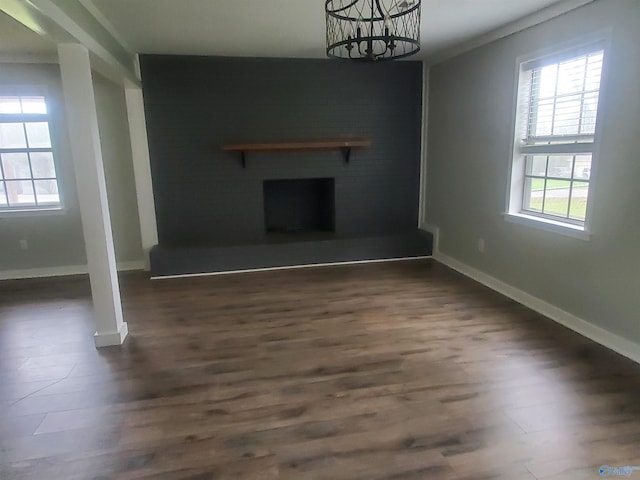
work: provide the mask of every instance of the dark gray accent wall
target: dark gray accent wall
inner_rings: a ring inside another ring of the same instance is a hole
[[[335,177],[335,225],[337,238],[367,237],[415,231],[417,223],[420,155],[422,68],[419,62],[360,64],[326,60],[260,59],[142,55],[141,65],[159,240],[163,246],[234,245],[264,242],[263,181],[267,179]],[[339,151],[248,153],[246,169],[242,168],[238,156],[220,151],[225,143],[277,141],[332,138],[343,136],[371,136],[371,148],[353,151],[350,163],[346,165]]]

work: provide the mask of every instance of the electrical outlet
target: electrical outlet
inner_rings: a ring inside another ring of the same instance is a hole
[[[23,250],[28,250],[28,243],[26,239],[23,239],[19,241],[20,249]]]
[[[485,251],[485,241],[483,238],[479,238],[478,241],[478,250],[480,253],[484,253]]]

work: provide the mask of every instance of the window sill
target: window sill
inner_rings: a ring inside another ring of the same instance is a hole
[[[29,209],[1,210],[0,211],[0,219],[7,218],[12,218],[37,216],[64,215],[66,210],[62,207],[53,207],[49,208]]]
[[[586,241],[590,241],[591,234],[581,227],[560,222],[548,219],[520,213],[513,213],[505,212],[503,215],[506,221],[513,223],[543,230],[562,235]]]

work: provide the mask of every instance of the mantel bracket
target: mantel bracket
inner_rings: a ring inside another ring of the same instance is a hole
[[[240,157],[243,170],[245,167],[246,169],[246,152],[244,151],[240,151]]]
[[[350,159],[351,153],[351,147],[342,147],[341,149],[343,156],[344,161],[347,165],[348,164]]]

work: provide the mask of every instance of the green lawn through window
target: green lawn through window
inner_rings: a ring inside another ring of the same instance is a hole
[[[567,198],[547,198],[545,204],[545,213],[558,215],[564,217],[566,216],[567,208]],[[574,199],[571,204],[570,213],[571,218],[583,220],[586,218],[586,212],[587,198]],[[542,208],[542,198],[532,198],[530,204],[530,209],[540,211]]]
[[[547,196],[544,207],[544,213],[566,217],[567,211],[569,191],[569,180],[547,180]],[[531,210],[541,211],[543,206],[543,199],[542,195],[536,196],[534,192],[541,194],[544,190],[544,179],[533,179],[531,183],[532,189],[532,194],[529,206]],[[574,197],[571,202],[569,214],[571,218],[584,220],[586,216],[587,197]],[[583,183],[574,183],[573,189],[574,193],[579,190],[587,189],[589,184]],[[563,196],[555,197],[549,194],[552,192],[566,190],[566,194]]]

